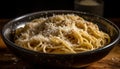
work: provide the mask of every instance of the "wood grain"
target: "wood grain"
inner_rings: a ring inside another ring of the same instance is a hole
[[[99,61],[94,63],[87,67],[87,69],[120,69],[120,44],[116,46],[115,46],[111,52],[104,58]]]
[[[1,37],[0,38],[0,48],[6,48],[6,46]]]
[[[7,22],[11,20],[12,19],[0,19],[0,33],[3,27]],[[0,35],[0,48],[6,48],[6,46],[3,41],[1,37],[1,32]]]

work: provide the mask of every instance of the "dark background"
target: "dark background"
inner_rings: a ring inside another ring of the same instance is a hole
[[[29,13],[38,11],[47,10],[61,10],[59,9],[66,10],[74,10],[74,0],[23,0],[25,1],[21,0],[14,0],[16,1],[10,0],[0,0],[0,18],[13,18]],[[119,18],[120,16],[120,11],[119,9],[120,5],[119,0],[104,0],[104,17],[111,18]]]

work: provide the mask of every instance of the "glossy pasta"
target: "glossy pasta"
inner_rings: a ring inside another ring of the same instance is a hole
[[[49,53],[60,54],[75,53],[87,51],[93,50],[101,47],[107,45],[110,41],[110,36],[106,33],[100,30],[97,24],[93,23],[83,19],[83,18],[77,15],[73,14],[64,14],[62,15],[54,15],[50,17],[35,19],[30,22],[27,23],[24,27],[18,28],[15,32],[15,40],[14,40],[16,44],[24,48],[25,48],[36,51],[40,52]]]

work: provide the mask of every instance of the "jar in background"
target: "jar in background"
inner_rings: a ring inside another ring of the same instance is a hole
[[[103,16],[104,8],[104,2],[101,0],[74,0],[74,9],[80,11],[91,13],[96,15]]]

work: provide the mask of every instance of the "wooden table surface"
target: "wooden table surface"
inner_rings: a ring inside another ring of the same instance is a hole
[[[35,69],[34,66],[30,65],[18,58],[13,54],[12,53],[6,46],[2,40],[0,36],[0,69]],[[100,60],[92,64],[87,67],[83,68],[86,69],[120,69],[120,43],[118,44],[117,44],[107,56]],[[3,27],[5,23],[6,23],[11,19],[0,19],[0,30],[2,30],[2,26]],[[120,21],[120,18],[112,18],[108,19],[110,20],[116,24],[120,27],[120,23],[119,25]],[[46,69],[46,67],[42,67],[39,69]],[[51,69],[50,67],[49,69]]]

